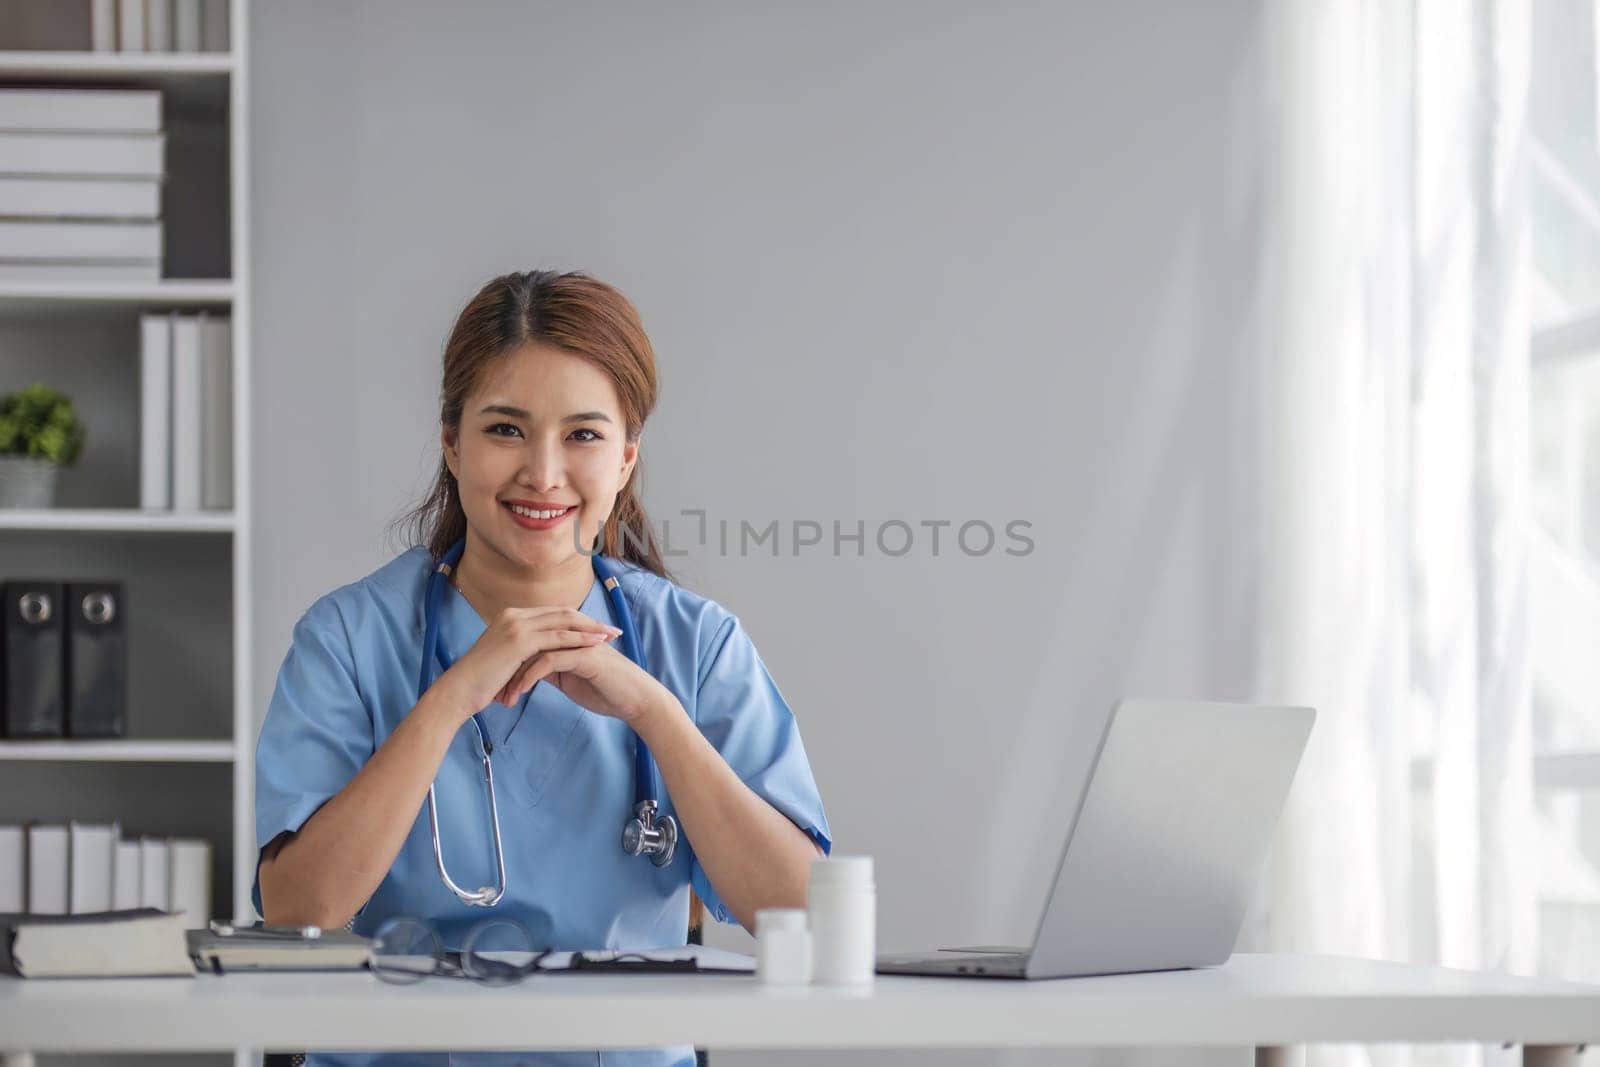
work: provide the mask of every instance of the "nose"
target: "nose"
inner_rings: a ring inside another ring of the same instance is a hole
[[[526,452],[526,460],[520,476],[525,483],[540,491],[561,486],[564,479],[563,457],[559,444],[539,438],[530,439]]]

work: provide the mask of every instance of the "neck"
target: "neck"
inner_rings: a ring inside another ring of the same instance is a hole
[[[560,563],[545,569],[530,569],[501,555],[485,545],[469,530],[462,556],[451,577],[452,582],[487,624],[507,607],[581,607],[594,582],[593,566],[589,557],[576,553]]]

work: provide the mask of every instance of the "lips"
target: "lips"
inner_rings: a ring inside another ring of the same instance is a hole
[[[569,505],[557,514],[542,518],[537,518],[524,514],[520,514],[514,510],[510,502],[502,502],[502,506],[511,517],[514,522],[525,529],[538,530],[547,530],[563,522],[570,517],[576,514],[578,509],[576,505]]]
[[[553,503],[539,503],[520,501],[501,501],[503,506],[514,510],[519,508],[527,512],[541,513],[528,516],[535,518],[547,518],[556,517],[558,513],[573,509],[576,505]]]

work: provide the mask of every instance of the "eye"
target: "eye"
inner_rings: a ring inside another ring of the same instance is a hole
[[[502,422],[488,427],[486,431],[492,435],[497,436],[506,436],[495,432],[503,427],[511,430],[520,435],[520,429],[513,424]]]
[[[574,431],[573,436],[576,437],[581,434],[590,435],[585,437],[577,437],[578,440],[586,442],[603,440],[603,436],[595,430],[588,428],[580,428]]]

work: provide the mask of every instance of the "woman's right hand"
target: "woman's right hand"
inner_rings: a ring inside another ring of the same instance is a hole
[[[441,687],[464,720],[494,702],[505,704],[506,689],[527,661],[546,650],[589,647],[619,637],[622,630],[599,621],[575,609],[551,607],[524,608],[512,607],[500,611],[472,647],[436,680],[430,692]]]

